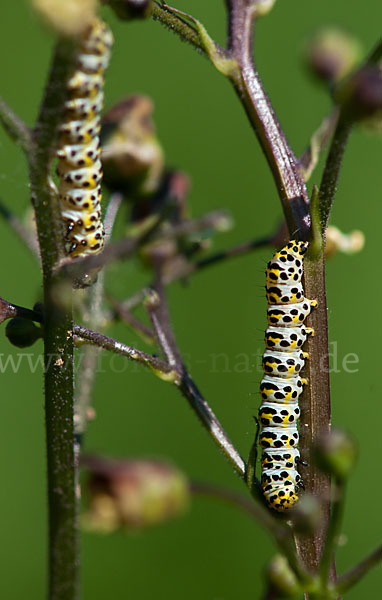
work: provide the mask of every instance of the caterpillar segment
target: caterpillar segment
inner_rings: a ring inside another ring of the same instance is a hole
[[[103,105],[103,93],[104,73],[109,63],[113,37],[108,27],[102,20],[95,18],[81,38],[74,71],[67,83],[67,98],[64,104],[64,118],[58,132],[58,148],[56,153],[58,160],[57,173],[59,177],[59,193],[62,216],[64,223],[68,254],[72,257],[83,256],[98,253],[104,246],[104,231],[101,215],[101,184],[103,172],[100,157],[101,152],[99,139],[100,127],[100,118]]]
[[[259,441],[262,451],[261,466],[262,470],[261,483],[263,494],[269,506],[280,513],[289,509],[297,502],[303,486],[302,478],[298,471],[298,466],[301,462],[298,446],[299,438],[297,426],[300,415],[299,397],[308,381],[300,375],[309,356],[302,348],[309,336],[314,336],[314,330],[304,325],[305,320],[316,305],[316,301],[305,298],[302,282],[304,256],[309,246],[307,242],[291,240],[287,245],[274,255],[268,264],[266,272],[266,294],[268,303],[267,314],[268,326],[265,333],[266,348],[262,361],[264,373],[260,386],[260,393],[262,401],[259,411],[259,420],[261,427]]]

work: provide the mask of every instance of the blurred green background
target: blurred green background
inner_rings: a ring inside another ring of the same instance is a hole
[[[107,76],[106,107],[130,92],[142,92],[155,98],[155,121],[170,164],[187,172],[192,180],[191,204],[194,217],[215,208],[229,208],[237,225],[233,230],[216,238],[215,250],[271,231],[280,218],[280,204],[260,148],[231,87],[204,59],[154,21],[120,24],[108,10],[103,11],[115,34],[115,50]],[[381,521],[380,436],[377,428],[382,419],[381,388],[378,364],[380,345],[372,318],[379,322],[380,273],[374,269],[380,247],[381,153],[378,137],[365,130],[356,130],[350,139],[331,221],[344,231],[359,228],[367,235],[364,251],[354,257],[336,256],[327,266],[330,337],[338,356],[338,367],[332,375],[333,423],[354,433],[360,445],[360,456],[350,484],[343,527],[343,544],[337,555],[339,573],[345,571],[380,542]],[[185,516],[148,532],[107,536],[84,534],[82,538],[82,583],[84,600],[105,598],[230,600],[259,597],[262,587],[261,572],[276,548],[259,525],[233,507],[199,497]],[[254,367],[262,350],[265,324],[264,267],[271,253],[266,250],[208,269],[194,277],[187,288],[175,283],[168,292],[174,329],[193,376],[241,453],[246,457],[253,437],[253,415],[257,412],[260,372]],[[6,599],[42,599],[45,590],[46,528],[44,425],[41,366],[33,374],[24,356],[15,374],[9,365],[1,374],[2,389],[0,451],[3,479],[0,501],[0,595]],[[115,456],[169,458],[193,479],[210,481],[246,492],[177,391],[121,359],[104,356],[95,391],[96,420],[90,426],[85,448]],[[341,24],[357,35],[368,52],[379,36],[382,10],[374,0],[308,3],[304,0],[279,1],[270,15],[259,23],[256,30],[256,62],[276,111],[296,153],[300,154],[331,103],[325,92],[308,78],[301,64],[301,50],[306,37],[321,24]],[[50,60],[53,38],[40,24],[26,0],[4,4],[0,28],[0,91],[4,98],[29,125],[34,122]],[[15,303],[30,307],[41,295],[40,273],[33,259],[1,220],[2,296]],[[22,153],[0,130],[0,196],[21,216],[29,203],[25,162]],[[225,13],[223,1],[177,0],[176,6],[197,16],[221,44],[225,37]],[[108,286],[121,298],[135,292],[148,276],[136,262],[108,269]],[[375,570],[346,597],[350,599],[374,598],[381,587],[381,571]],[[347,353],[355,353],[360,358],[357,373],[345,373],[340,364]],[[122,325],[111,332],[125,342],[145,346]],[[1,358],[18,354],[3,336],[0,342]],[[212,369],[213,355],[227,353],[228,367]],[[40,343],[26,351],[35,359],[41,351]],[[243,368],[243,355],[251,357],[251,368]],[[319,183],[318,172],[309,183]]]

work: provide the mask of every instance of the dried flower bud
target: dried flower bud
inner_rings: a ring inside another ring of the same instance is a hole
[[[7,324],[5,332],[10,343],[17,347],[22,348],[32,346],[36,340],[42,337],[42,332],[41,328],[36,326],[33,321],[19,317],[17,317],[10,320]]]
[[[155,127],[152,119],[153,103],[148,97],[141,95],[134,95],[126,98],[113,106],[104,116],[102,122],[101,140],[102,144],[102,159],[104,170],[104,182],[112,189],[126,192],[128,195],[137,197],[150,195],[158,190],[164,173],[164,157],[162,148],[157,139],[155,132]]]
[[[293,509],[292,518],[294,529],[297,532],[301,534],[308,535],[317,530],[318,527],[323,517],[322,511],[322,507],[319,501],[315,496],[305,493]]]
[[[329,226],[326,231],[325,257],[330,258],[338,252],[341,252],[347,254],[352,254],[360,252],[363,248],[365,243],[365,237],[362,231],[355,230],[347,234],[342,233],[336,226]]]
[[[331,83],[338,81],[347,75],[359,62],[362,56],[362,50],[358,40],[341,30],[336,28],[329,27],[319,31],[313,36],[306,50],[306,63],[311,72],[320,80]]]
[[[7,302],[7,301],[0,297],[0,323],[1,323],[10,318],[11,318],[17,314],[16,308],[11,304]]]
[[[125,20],[145,18],[151,15],[152,9],[152,4],[151,0],[108,0],[108,4],[112,7],[117,15],[120,19]]]
[[[346,109],[350,114],[351,118],[355,120],[375,118],[380,121],[382,117],[382,64],[365,66],[345,81],[338,85],[334,93],[335,100],[341,105],[346,105]]]
[[[89,494],[89,507],[85,517],[85,525],[92,529],[104,532],[110,532],[120,529],[135,529],[156,525],[184,512],[188,505],[189,499],[188,483],[184,475],[174,467],[159,461],[106,459],[102,457],[85,457],[84,463],[90,473],[87,487]]]
[[[90,22],[95,15],[98,2],[94,0],[31,0],[35,9],[47,23],[50,27],[60,34],[68,36],[74,36],[80,34]]]
[[[270,588],[276,592],[278,598],[288,598],[293,597],[302,592],[296,577],[291,569],[285,556],[281,555],[275,555],[268,565],[266,571],[266,576]]]
[[[315,446],[314,451],[315,460],[321,470],[330,474],[340,480],[345,480],[350,474],[354,467],[357,455],[357,449],[355,441],[348,434],[341,430],[336,429],[328,433],[319,439]]]
[[[253,0],[256,5],[256,16],[264,16],[270,12],[270,11],[273,7],[276,1],[277,0]]]

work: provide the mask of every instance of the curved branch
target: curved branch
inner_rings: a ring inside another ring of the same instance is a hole
[[[233,57],[239,65],[240,77],[232,76],[231,80],[256,134],[269,164],[283,208],[290,234],[306,239],[309,235],[310,226],[309,201],[305,184],[299,171],[297,162],[273,110],[254,65],[253,54],[253,30],[255,15],[255,5],[247,0],[228,0],[229,25],[228,36],[228,47]]]
[[[12,110],[0,96],[0,121],[10,137],[21,147],[25,154],[29,154],[32,152],[33,144],[31,132],[27,126]]]

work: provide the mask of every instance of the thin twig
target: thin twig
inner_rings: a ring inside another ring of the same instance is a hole
[[[160,277],[160,271],[157,267],[156,280],[152,289],[156,292],[145,297],[145,305],[151,319],[160,346],[167,359],[177,370],[179,375],[175,383],[215,442],[240,476],[244,479],[245,473],[245,463],[228,437],[220,423],[193,381],[186,369],[172,329],[170,325],[166,299]]]
[[[357,583],[374,567],[382,562],[382,546],[379,546],[376,550],[371,553],[363,560],[338,579],[336,589],[339,595],[343,595]]]
[[[308,181],[318,162],[321,153],[325,148],[329,141],[337,124],[339,113],[338,107],[334,107],[329,115],[324,118],[319,127],[313,134],[310,140],[309,146],[307,148],[299,158],[298,163],[299,168],[302,172],[305,181]]]
[[[346,494],[346,484],[342,481],[336,481],[332,491],[332,500],[330,520],[326,540],[325,546],[323,551],[320,565],[319,574],[323,586],[327,585],[334,555],[338,542],[338,537],[343,518],[345,498]]]
[[[153,285],[152,291],[148,290],[148,295],[144,302],[145,306],[148,311],[151,321],[155,331],[158,343],[168,363],[182,372],[183,368],[183,361],[174,336],[171,326],[168,312],[168,308],[163,285],[161,281],[161,274],[158,270]]]
[[[296,557],[291,540],[291,532],[288,526],[280,520],[275,519],[267,509],[257,501],[254,502],[241,494],[232,490],[214,484],[202,482],[191,482],[190,488],[192,493],[208,496],[228,502],[236,506],[247,513],[258,521],[276,540],[280,550],[286,554],[296,575],[306,583],[310,582],[310,578],[303,568]]]
[[[151,236],[157,229],[165,218],[166,214],[162,213],[153,217],[145,222],[140,230],[133,235],[114,243],[109,243],[102,252],[93,256],[88,256],[74,260],[68,259],[63,259],[60,264],[60,274],[64,277],[72,281],[83,278],[84,274],[90,271],[97,270],[106,265],[116,260],[120,260],[131,256],[137,249],[142,244],[149,240]]]
[[[171,11],[171,7],[163,2],[160,3],[156,1],[153,3],[152,18],[158,21],[163,25],[179,36],[181,40],[189,43],[195,47],[201,54],[206,54],[198,32],[194,27],[180,16]],[[227,52],[216,43],[216,48],[223,56]]]
[[[322,231],[325,232],[327,226],[332,205],[337,188],[337,184],[344,154],[353,123],[349,120],[341,113],[338,120],[333,136],[321,181],[320,188],[320,214]]]
[[[184,219],[179,223],[170,227],[165,231],[163,233],[164,237],[178,238],[184,236],[211,228],[217,230],[221,230],[226,231],[231,226],[231,219],[226,210],[215,210],[202,216],[202,217],[195,219]],[[159,237],[163,236],[161,231]]]
[[[244,479],[245,475],[245,463],[240,455],[228,437],[214,413],[195,384],[187,371],[183,367],[183,374],[182,378],[177,384],[179,389],[188,402],[190,406],[200,420],[202,424],[206,429],[213,440],[241,478]]]
[[[179,375],[169,364],[121,342],[115,340],[102,334],[88,329],[80,325],[73,325],[73,332],[77,337],[84,341],[95,345],[99,347],[126,357],[130,360],[138,362],[147,367],[161,379],[170,382],[175,383]]]
[[[107,245],[110,241],[110,240],[115,222],[118,212],[123,200],[123,195],[115,191],[110,197],[105,216],[104,220],[105,238]]]
[[[6,221],[17,236],[30,251],[40,260],[40,257],[38,245],[36,237],[26,229],[26,228],[17,216],[0,200],[0,215]]]
[[[43,322],[43,318],[42,314],[36,311],[20,306],[10,303],[2,298],[0,296],[0,323],[7,319],[17,317],[27,319],[36,322],[41,323]]]
[[[155,334],[153,330],[145,324],[139,320],[126,308],[122,302],[118,301],[115,297],[108,293],[106,296],[114,311],[116,316],[126,323],[132,329],[147,343],[152,344],[156,344]]]
[[[99,351],[99,348],[90,345],[86,345],[81,354],[81,360],[77,380],[75,395],[74,413],[76,440],[77,442],[76,451],[79,455],[87,425],[91,403],[91,399],[96,373],[96,368]],[[91,288],[87,290],[88,310],[83,310],[83,317],[87,326],[92,329],[100,329],[104,320],[104,313],[102,308],[104,284],[104,272],[100,272],[97,280]],[[80,456],[77,456],[77,462]]]
[[[165,287],[176,280],[183,279],[204,269],[229,259],[245,255],[255,250],[275,243],[276,233],[262,238],[257,238],[237,245],[218,252],[198,261],[190,262],[173,263],[168,269],[167,265],[160,280]],[[131,311],[144,301],[146,294],[146,290],[153,285],[149,284],[121,303],[121,308]]]
[[[27,156],[32,151],[33,143],[30,129],[27,126],[12,110],[0,96],[0,121],[10,137],[18,144]]]
[[[357,107],[353,107],[353,99],[351,93],[346,100],[341,106],[337,124],[332,138],[321,181],[320,188],[320,208],[321,226],[324,233],[327,227],[331,209],[337,188],[337,184],[344,154],[351,130],[357,117]],[[382,59],[382,42],[379,41],[357,73],[353,74],[352,79],[355,80],[360,72],[369,66],[376,64]]]

